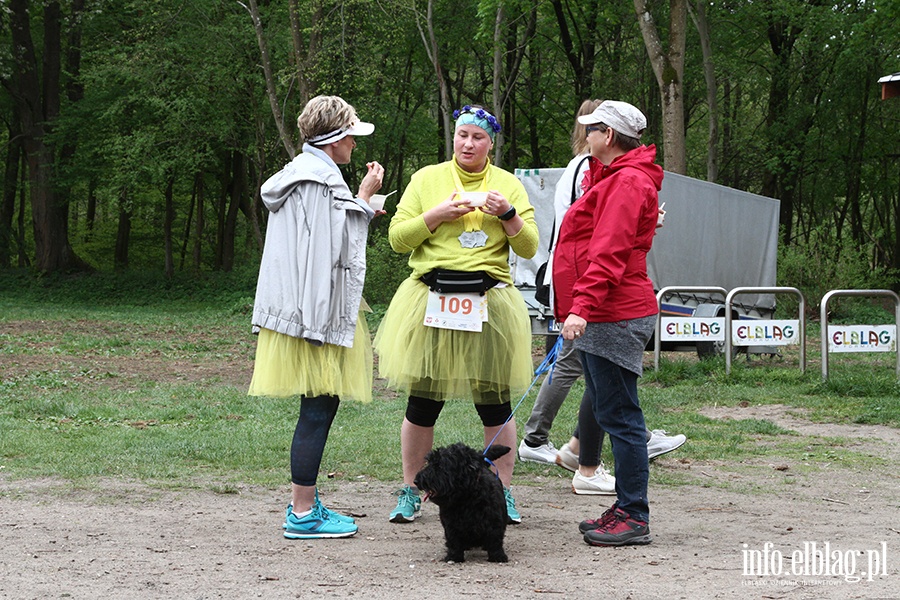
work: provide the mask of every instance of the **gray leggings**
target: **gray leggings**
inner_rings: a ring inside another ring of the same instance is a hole
[[[549,432],[553,422],[575,381],[584,374],[579,354],[575,348],[573,340],[565,340],[562,345],[551,377],[545,377],[537,396],[531,415],[525,425],[525,440],[536,446],[549,443]],[[579,464],[592,466],[599,465],[604,432],[594,419],[590,397],[584,393],[579,410],[578,422],[572,435],[580,440]]]

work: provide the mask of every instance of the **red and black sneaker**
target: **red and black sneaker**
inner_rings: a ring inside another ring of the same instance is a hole
[[[613,504],[613,506],[605,511],[598,519],[589,519],[582,521],[579,525],[579,530],[582,534],[604,527],[609,520],[613,519],[617,508],[617,504]]]
[[[596,529],[584,533],[584,541],[588,544],[594,546],[617,546],[639,544],[649,544],[652,540],[647,523],[636,520],[623,510],[614,507],[612,515],[607,518],[601,517],[603,524]]]

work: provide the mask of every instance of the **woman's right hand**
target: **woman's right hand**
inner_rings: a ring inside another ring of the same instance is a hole
[[[430,209],[422,215],[430,231],[434,232],[441,223],[453,221],[475,210],[475,208],[469,206],[467,201],[459,200],[456,192],[454,190],[446,200]]]
[[[371,199],[371,196],[379,190],[382,186],[384,174],[384,168],[376,160],[367,164],[367,173],[360,184],[359,191],[357,196],[367,202]]]

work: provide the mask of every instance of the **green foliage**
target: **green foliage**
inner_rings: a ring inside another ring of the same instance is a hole
[[[54,310],[82,310],[165,306],[174,311],[195,310],[199,307],[238,312],[245,312],[242,307],[252,303],[256,285],[256,269],[247,268],[227,273],[218,272],[190,274],[178,272],[171,280],[156,272],[131,272],[126,275],[103,272],[88,274],[54,274],[38,276],[27,270],[0,270],[0,306],[11,312],[27,304],[36,307],[54,306]],[[4,315],[11,319],[12,312]]]
[[[65,14],[62,56],[81,50],[80,72],[62,72],[67,93],[47,137],[58,158],[53,185],[68,204],[70,243],[75,253],[103,272],[115,269],[116,247],[128,246],[129,269],[158,277],[164,267],[165,193],[171,183],[174,269],[183,271],[223,269],[222,248],[234,243],[234,265],[254,271],[266,222],[256,197],[259,184],[288,160],[274,125],[253,22],[241,2],[102,0],[78,15]],[[445,158],[438,78],[442,76],[451,104],[499,104],[494,85],[505,98],[503,168],[560,166],[567,163],[573,111],[586,96],[632,101],[648,115],[647,143],[663,144],[659,91],[631,2],[505,0],[499,41],[494,39],[498,0],[438,1],[431,3],[435,46],[426,46],[428,5],[421,0],[298,2],[299,45],[292,38],[289,2],[260,3],[261,23],[273,69],[275,98],[294,142],[298,142],[293,122],[309,94],[340,93],[377,127],[375,135],[360,140],[352,162],[342,169],[352,189],[358,185],[368,160],[386,165],[385,191],[402,190],[414,170]],[[782,252],[781,283],[803,289],[811,311],[827,289],[896,286],[897,274],[898,112],[897,99],[881,101],[876,78],[896,70],[898,3],[880,0],[826,4],[804,0],[707,4],[720,114],[710,115],[698,36],[689,23],[684,82],[689,174],[702,177],[706,169],[708,117],[719,117],[720,184],[778,196],[790,210],[791,239]],[[385,303],[408,272],[404,258],[386,248],[386,220],[373,225],[366,296],[374,304]],[[0,215],[0,239],[22,237],[22,253],[33,259],[35,234],[26,176],[10,184]],[[835,304],[836,319],[880,318],[863,301],[849,300]],[[9,27],[0,29],[0,69],[8,78],[14,58]],[[12,85],[0,92],[0,107],[8,123],[14,122]],[[666,2],[653,6],[663,39],[667,38]],[[253,292],[244,290],[230,305],[240,313]],[[132,219],[129,238],[120,233],[120,215]],[[500,69],[495,83],[494,43],[502,48]],[[31,23],[36,41],[45,33],[37,15]],[[11,127],[0,133],[3,142],[19,139]],[[525,49],[517,76],[511,74],[520,47]],[[226,216],[234,208],[235,231],[225,229]],[[779,299],[790,313],[791,297]]]
[[[799,288],[806,300],[807,317],[818,318],[821,300],[828,291],[843,289],[852,290],[891,289],[898,280],[898,270],[882,267],[873,267],[871,262],[872,248],[858,248],[848,240],[835,240],[824,227],[815,231],[808,245],[781,245],[779,249],[778,272],[779,285]],[[830,320],[837,322],[882,324],[893,321],[893,305],[889,313],[883,301],[858,298],[839,298],[829,302]],[[779,301],[779,312],[784,315],[796,314],[798,301],[793,296],[785,295]]]
[[[367,251],[367,263],[364,296],[370,304],[388,304],[400,283],[409,277],[411,270],[407,264],[408,254],[398,254],[391,249],[386,237],[380,237],[372,236]]]

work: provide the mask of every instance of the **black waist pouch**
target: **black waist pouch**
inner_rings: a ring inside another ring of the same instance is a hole
[[[420,278],[431,290],[440,293],[465,293],[476,292],[482,295],[500,282],[488,275],[483,271],[468,272],[440,269],[434,269]]]

